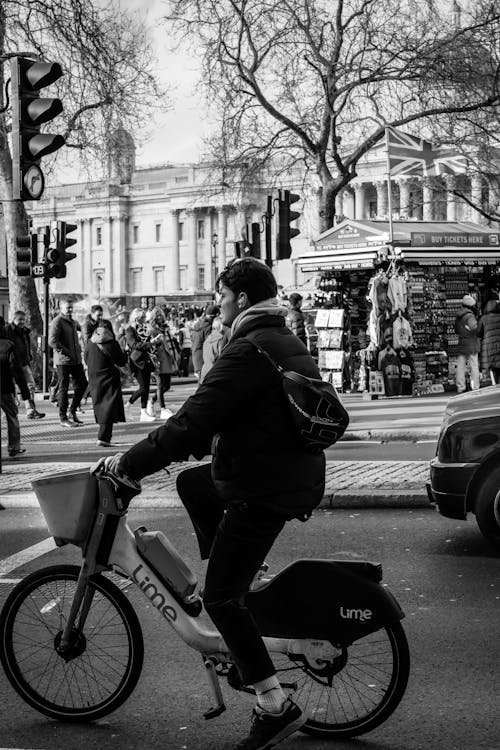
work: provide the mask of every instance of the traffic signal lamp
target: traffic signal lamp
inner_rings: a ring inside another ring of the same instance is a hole
[[[61,66],[54,62],[39,62],[23,57],[16,57],[11,59],[12,121],[13,199],[28,200],[40,200],[44,190],[44,176],[39,164],[41,158],[61,148],[65,143],[64,137],[59,134],[40,133],[40,126],[54,118],[62,112],[63,108],[62,102],[56,98],[39,98],[39,91],[59,79],[63,74]]]
[[[279,190],[279,198],[278,219],[279,221],[277,239],[277,260],[289,259],[292,251],[290,240],[300,234],[301,231],[289,225],[300,216],[300,212],[290,211],[290,206],[300,200],[300,196],[292,193],[287,190]]]
[[[16,237],[17,250],[16,251],[16,268],[17,276],[31,276],[32,264],[37,264],[37,235],[32,233]]]
[[[261,247],[260,230],[260,226],[259,222],[253,222],[250,226],[250,237],[249,241],[250,247],[250,254],[252,257],[260,259],[261,257]]]
[[[50,243],[47,250],[45,258],[46,262],[46,274],[48,278],[65,278],[67,273],[66,264],[76,257],[76,253],[67,252],[66,248],[70,247],[76,243],[76,239],[67,236],[77,229],[77,225],[70,224],[63,221],[52,221],[50,227]]]

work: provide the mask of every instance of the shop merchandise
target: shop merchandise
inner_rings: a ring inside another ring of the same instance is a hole
[[[413,387],[415,376],[415,369],[412,355],[408,349],[402,348],[399,352],[400,369],[401,395],[411,396],[413,391]]]
[[[396,273],[395,273],[389,278],[388,285],[388,296],[391,306],[393,312],[401,311],[404,312],[407,308],[407,286],[405,278],[401,268],[398,268]]]
[[[395,349],[407,348],[413,345],[412,330],[409,321],[402,314],[401,309],[398,315],[395,319],[392,326],[393,336],[393,345]]]
[[[368,287],[368,298],[372,304],[372,306],[376,316],[378,316],[390,307],[390,303],[388,297],[388,290],[389,280],[383,268],[379,268],[376,275],[370,279]]]
[[[388,345],[384,350],[383,348],[379,354],[378,370],[382,373],[384,382],[385,396],[395,396],[400,395],[401,390],[400,367],[400,361],[398,355],[394,349]]]

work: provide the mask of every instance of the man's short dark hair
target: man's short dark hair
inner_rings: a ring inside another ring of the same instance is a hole
[[[102,305],[98,304],[95,304],[91,306],[91,313],[97,312],[98,311],[103,312],[103,308]]]
[[[13,318],[17,318],[16,317],[21,315],[25,317],[26,317],[26,313],[24,311],[20,310],[16,310],[14,313]]]
[[[289,296],[289,301],[292,305],[296,305],[303,300],[303,296],[298,293],[291,293]]]
[[[259,302],[276,296],[277,292],[277,285],[275,277],[269,267],[254,258],[238,259],[229,264],[219,275],[216,284],[217,290],[223,285],[229,288],[236,296],[242,292],[246,293],[251,304],[255,304]]]

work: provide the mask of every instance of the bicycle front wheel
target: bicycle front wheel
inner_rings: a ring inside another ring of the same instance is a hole
[[[116,710],[131,694],[141,674],[144,650],[142,632],[137,616],[129,601],[120,589],[102,574],[91,577],[88,584],[93,595],[83,630],[74,630],[70,652],[62,658],[57,649],[73,601],[80,569],[71,565],[58,565],[37,571],[23,579],[11,592],[0,615],[0,660],[10,682],[19,695],[30,705],[43,714],[58,720],[79,722],[95,720]]]
[[[404,694],[409,675],[410,659],[406,637],[400,622],[388,626],[355,642],[348,647],[331,663],[318,668],[306,660],[298,661],[291,667],[289,657],[272,655],[281,683],[292,689],[291,695],[308,718],[299,731],[324,738],[338,739],[361,735],[372,730],[386,720],[398,705]]]

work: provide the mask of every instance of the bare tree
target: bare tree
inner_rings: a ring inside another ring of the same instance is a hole
[[[196,40],[203,60],[202,82],[220,120],[220,137],[211,137],[213,159],[227,169],[245,164],[251,170],[265,169],[272,163],[273,169],[290,170],[298,165],[317,174],[320,186],[320,223],[324,230],[333,224],[336,196],[355,176],[360,159],[383,137],[386,124],[449,143],[471,135],[469,115],[475,114],[476,129],[488,127],[488,112],[496,109],[500,103],[498,51],[500,0],[476,0],[460,18],[450,14],[450,5],[432,0],[246,0],[170,0],[166,21],[175,25],[177,43]]]
[[[19,55],[41,60],[60,62],[65,76],[46,95],[56,95],[63,101],[64,113],[45,130],[64,134],[67,143],[84,162],[106,164],[108,140],[111,131],[118,123],[133,132],[144,130],[153,106],[164,106],[165,92],[160,89],[154,74],[154,60],[146,29],[137,15],[125,13],[113,0],[105,4],[92,0],[0,0],[0,59],[5,64],[0,70],[0,90],[3,101],[4,84],[8,77],[5,65],[12,56]],[[7,108],[0,116],[0,196],[3,206],[3,217],[7,242],[7,255],[11,312],[19,308],[25,310],[31,327],[39,331],[42,325],[35,286],[32,278],[19,278],[16,273],[16,236],[27,233],[27,217],[24,204],[18,200],[11,200],[12,182],[12,161],[8,138],[10,113]],[[44,172],[50,164],[50,158],[44,158],[42,165]]]

